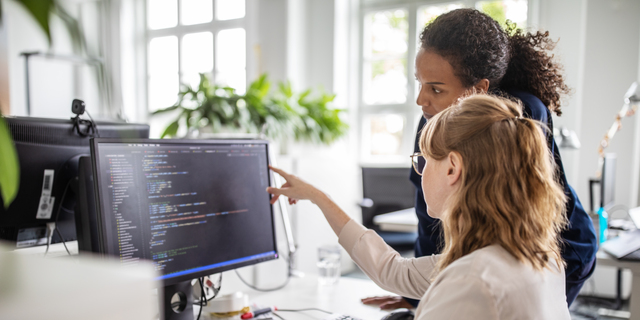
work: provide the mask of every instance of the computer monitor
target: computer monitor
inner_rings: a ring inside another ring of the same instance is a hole
[[[607,153],[604,157],[603,165],[601,173],[600,191],[601,195],[601,202],[600,206],[606,210],[608,210],[615,205],[615,187],[616,165],[617,159],[616,154],[611,153]]]
[[[20,167],[20,184],[16,198],[7,209],[0,205],[0,239],[14,243],[19,247],[47,244],[47,222],[53,222],[57,220],[58,228],[65,241],[76,239],[76,227],[74,219],[74,210],[78,191],[75,184],[75,178],[78,174],[78,161],[81,156],[90,154],[90,135],[85,135],[88,129],[86,123],[80,123],[76,129],[73,120],[26,117],[4,117],[15,144]],[[98,133],[103,137],[120,138],[148,138],[150,126],[142,124],[107,122],[97,122]],[[63,240],[55,233],[52,239],[52,244]],[[65,198],[61,197],[69,185]],[[59,210],[60,217],[55,216]]]
[[[277,258],[273,211],[266,190],[270,183],[270,173],[268,167],[268,142],[259,140],[128,140],[94,139],[92,143],[93,171],[96,191],[101,252],[117,257],[123,265],[134,264],[141,260],[149,260],[154,262],[165,287],[165,315],[174,315],[167,308],[173,290],[169,286],[185,284],[188,289],[192,279]]]

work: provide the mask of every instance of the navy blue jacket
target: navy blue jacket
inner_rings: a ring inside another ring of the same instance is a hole
[[[568,281],[577,280],[584,272],[584,267],[591,267],[590,263],[594,260],[597,249],[596,235],[591,219],[585,211],[574,190],[567,182],[560,154],[552,134],[548,134],[548,141],[549,150],[553,153],[557,167],[560,181],[568,198],[566,212],[569,223],[567,228],[561,233],[564,243],[562,250],[562,256],[566,263],[566,276]],[[428,216],[421,186],[421,177],[412,169],[410,179],[416,187],[416,197],[415,208],[419,220],[418,237],[415,246],[415,253],[416,257],[439,253],[443,245],[439,238],[441,234],[439,221]],[[508,91],[509,94],[521,100],[524,106],[524,115],[529,118],[534,119],[546,124],[553,131],[553,124],[549,109],[534,95],[521,91]],[[422,118],[420,122],[414,148],[415,152],[419,152],[419,134],[427,120]]]

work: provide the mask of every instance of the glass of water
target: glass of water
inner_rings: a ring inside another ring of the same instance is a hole
[[[333,284],[337,282],[340,276],[340,272],[341,262],[340,263],[341,251],[340,246],[336,245],[325,245],[318,248],[318,262],[317,262],[319,277],[319,283],[322,285],[329,285]]]

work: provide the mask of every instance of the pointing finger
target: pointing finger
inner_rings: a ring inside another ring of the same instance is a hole
[[[270,165],[269,166],[270,169],[286,179],[290,176],[288,173],[281,169],[274,167]]]

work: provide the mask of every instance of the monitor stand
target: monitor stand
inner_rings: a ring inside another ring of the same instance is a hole
[[[163,300],[165,320],[194,320],[193,305],[193,297],[191,281],[185,281],[177,284],[164,287],[164,291]],[[177,299],[172,297],[177,295]],[[173,305],[172,304],[172,298],[173,298]]]

